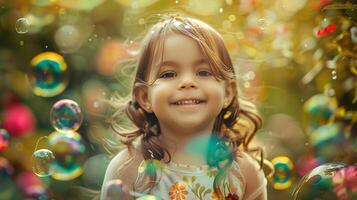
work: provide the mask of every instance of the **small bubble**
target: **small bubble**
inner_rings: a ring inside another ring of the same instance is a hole
[[[24,41],[21,40],[20,42],[20,46],[23,46],[24,45]]]
[[[94,34],[94,37],[97,38],[97,34]]]
[[[26,18],[19,18],[16,22],[15,26],[16,32],[20,34],[24,34],[28,32],[29,24]]]
[[[179,4],[179,1],[177,0],[174,2],[177,4]]]
[[[220,8],[219,11],[219,13],[223,13],[223,8]]]
[[[328,93],[329,96],[334,96],[335,94],[335,90],[331,88],[332,89],[329,89],[327,93]]]
[[[334,69],[331,73],[332,75],[332,79],[335,80],[337,79],[337,73]]]
[[[233,22],[234,21],[236,20],[236,16],[232,14],[230,15],[229,15],[228,19]]]
[[[92,38],[89,38],[88,41],[91,42],[92,40]]]
[[[48,45],[45,45],[46,50],[48,47]]]

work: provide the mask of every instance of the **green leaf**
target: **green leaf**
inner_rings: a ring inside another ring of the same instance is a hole
[[[196,176],[192,176],[191,181],[192,179],[192,183],[195,182],[196,178]]]
[[[199,190],[198,193],[201,194],[204,192],[205,188],[203,185]]]
[[[204,196],[212,192],[212,190],[211,189],[207,189],[204,193],[203,196]]]
[[[183,175],[183,180],[186,184],[187,183],[189,182],[188,177],[184,176]]]

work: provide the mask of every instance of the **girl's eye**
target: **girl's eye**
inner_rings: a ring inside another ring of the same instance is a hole
[[[160,74],[159,78],[171,78],[176,76],[176,73],[171,71],[172,72],[164,72]]]
[[[201,76],[210,76],[213,74],[209,71],[205,70],[202,70],[198,72],[198,75]]]

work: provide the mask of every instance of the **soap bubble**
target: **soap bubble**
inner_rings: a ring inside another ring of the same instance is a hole
[[[336,99],[327,96],[323,94],[318,94],[313,96],[304,103],[303,112],[304,110],[304,121],[307,123],[308,131],[314,130],[315,129],[322,125],[327,124],[329,120],[333,115],[337,109],[337,103]]]
[[[50,150],[46,149],[39,149],[33,153],[33,158],[34,162],[33,171],[37,176],[41,177],[45,177],[49,176],[53,173],[52,170],[52,163],[55,158],[53,154]]]
[[[64,25],[57,30],[54,36],[55,41],[57,45],[61,50],[61,52],[69,53],[73,53],[74,52],[80,48],[83,42],[83,36],[80,31],[79,28],[73,25]]]
[[[27,76],[30,84],[34,93],[39,96],[46,97],[52,97],[57,95],[64,91],[68,83],[68,77],[67,66],[62,56],[56,53],[52,52],[46,52],[36,55],[31,61],[31,68]]]
[[[0,152],[4,151],[8,146],[9,145],[9,141],[10,137],[8,132],[4,129],[0,129]]]
[[[20,34],[24,34],[28,32],[29,24],[29,23],[26,18],[19,18],[16,22],[15,26],[16,32]]]
[[[344,164],[332,163],[327,163],[317,167],[312,170],[301,179],[293,193],[294,200],[295,199],[303,200],[314,199],[334,200],[338,198],[337,197],[332,190],[333,190],[333,185],[332,180],[337,171],[338,171],[346,166]]]
[[[344,150],[343,152],[341,148],[343,145],[344,141],[343,130],[341,125],[337,123],[333,123],[335,124],[329,124],[321,126],[311,133],[309,139],[311,143],[315,148],[316,155],[328,161],[334,161],[334,160],[339,158],[339,157],[343,156]]]
[[[84,144],[83,144],[81,136],[76,132],[61,133],[55,131],[49,135],[49,139],[48,142],[49,148],[53,153],[55,157],[55,161],[54,159],[51,167],[53,171],[52,177],[57,180],[65,181],[74,179],[81,175],[83,170],[82,169],[83,164],[86,157],[86,149]]]
[[[289,158],[285,156],[280,156],[275,158],[271,161],[274,166],[275,171],[272,178],[271,179],[274,189],[280,190],[284,190],[289,188],[292,184],[292,174],[293,164]]]
[[[68,99],[62,99],[55,103],[52,108],[50,113],[51,123],[54,128],[59,132],[66,132],[77,131],[79,128],[82,122],[83,117],[82,114],[81,110],[79,106],[75,101]]]

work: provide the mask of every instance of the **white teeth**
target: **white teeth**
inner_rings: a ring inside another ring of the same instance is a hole
[[[181,100],[183,101],[179,101],[174,104],[179,105],[183,105],[194,104],[198,104],[202,102],[199,100]]]

